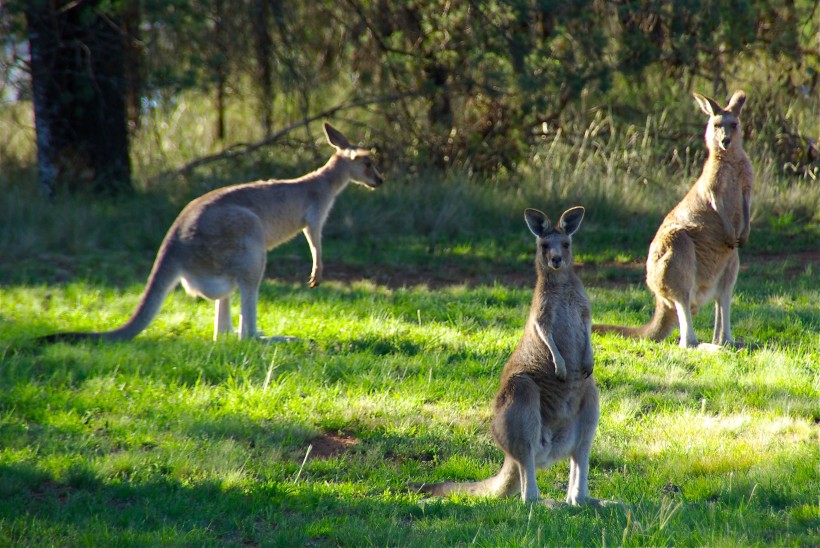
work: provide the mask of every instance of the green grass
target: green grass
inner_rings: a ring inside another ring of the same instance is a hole
[[[713,354],[680,350],[674,338],[660,344],[594,335],[596,374],[602,397],[601,423],[593,446],[590,481],[593,496],[621,501],[624,507],[550,509],[509,500],[458,497],[426,501],[406,487],[407,482],[483,478],[496,472],[503,457],[489,435],[491,403],[503,363],[519,338],[531,296],[533,244],[520,215],[524,205],[540,206],[553,216],[574,202],[588,205],[589,215],[574,242],[596,320],[638,324],[651,316],[652,297],[644,287],[641,263],[651,236],[674,193],[653,191],[619,199],[607,180],[582,183],[599,163],[580,168],[573,189],[534,175],[515,189],[457,179],[417,182],[395,178],[378,192],[347,191],[331,216],[325,240],[327,282],[314,291],[306,288],[310,256],[301,238],[273,251],[260,299],[259,324],[269,334],[297,335],[307,342],[272,346],[230,339],[211,343],[213,305],[174,291],[158,318],[134,341],[122,344],[34,346],[32,337],[57,330],[102,328],[124,321],[135,307],[159,240],[179,208],[161,197],[146,195],[129,202],[94,202],[67,196],[50,205],[18,187],[9,189],[0,205],[7,221],[0,230],[0,437],[0,544],[131,545],[460,545],[817,545],[820,541],[820,327],[816,220],[766,217],[774,198],[762,198],[732,304],[734,333],[753,345],[749,349]],[[562,499],[567,477],[566,462],[538,474],[543,495]],[[701,339],[711,338],[711,310],[703,310],[694,323]]]
[[[393,158],[387,184],[374,193],[353,187],[340,198],[325,229],[326,282],[316,290],[306,289],[311,257],[301,237],[271,252],[260,298],[259,325],[269,335],[296,335],[306,342],[272,346],[229,339],[211,343],[213,305],[174,291],[154,323],[133,341],[121,344],[35,346],[32,338],[57,330],[102,329],[126,320],[138,300],[160,240],[184,202],[209,188],[258,177],[294,176],[321,163],[329,150],[294,141],[233,162],[208,165],[189,178],[158,179],[157,174],[219,147],[200,122],[209,106],[184,98],[174,110],[146,120],[131,150],[138,196],[106,201],[71,195],[47,202],[34,192],[32,114],[21,107],[0,117],[0,127],[27,127],[0,150],[0,437],[0,545],[437,545],[820,546],[820,253],[820,191],[808,176],[784,176],[762,128],[746,144],[756,168],[751,241],[741,252],[742,269],[733,299],[732,325],[750,347],[714,354],[680,350],[674,337],[659,343],[593,335],[602,405],[601,423],[593,445],[590,484],[593,496],[621,501],[623,507],[549,509],[508,500],[459,497],[425,500],[407,488],[407,482],[481,479],[497,472],[503,457],[489,435],[491,404],[502,366],[520,336],[531,297],[533,241],[522,220],[524,207],[539,207],[554,217],[570,205],[583,204],[588,213],[573,245],[597,321],[638,325],[649,319],[653,300],[643,281],[646,249],[661,219],[697,177],[703,157],[697,120],[685,145],[673,148],[663,138],[681,129],[662,111],[636,126],[620,127],[601,109],[535,148],[531,164],[487,182],[470,175],[407,172],[405,159]],[[569,468],[565,462],[538,473],[539,486],[546,497],[563,498]],[[694,317],[700,339],[711,339],[711,309]],[[250,141],[260,137],[239,123],[232,138]],[[795,110],[809,129],[817,122],[810,107]]]

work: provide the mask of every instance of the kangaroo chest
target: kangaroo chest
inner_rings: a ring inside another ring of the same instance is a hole
[[[547,295],[544,300],[539,320],[542,328],[546,331],[550,331],[558,349],[567,362],[567,367],[580,367],[580,360],[587,343],[586,319],[590,316],[589,304],[585,296],[574,289],[564,291],[560,296]]]

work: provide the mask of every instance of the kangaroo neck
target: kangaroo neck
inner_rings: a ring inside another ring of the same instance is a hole
[[[552,270],[545,266],[538,265],[538,276],[534,293],[534,298],[540,299],[543,295],[552,291],[556,288],[566,284],[567,280],[569,280],[572,274],[572,270],[571,266],[565,266],[559,270]]]
[[[720,185],[726,180],[726,176],[729,175],[729,179],[733,180],[735,176],[741,172],[748,161],[744,151],[734,147],[730,150],[724,151],[709,149],[709,155],[704,165],[702,173],[698,181],[698,186],[704,191],[709,191]]]
[[[337,153],[332,156],[325,165],[314,172],[315,178],[325,180],[332,191],[333,195],[340,193],[350,182],[350,168],[346,159]]]

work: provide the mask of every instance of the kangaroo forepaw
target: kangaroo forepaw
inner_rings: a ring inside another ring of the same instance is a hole
[[[567,377],[567,372],[564,360],[561,360],[555,363],[555,374],[558,379],[562,381],[566,381]]]
[[[582,363],[582,373],[584,378],[588,378],[593,374],[594,368],[594,363],[590,354],[589,358]]]

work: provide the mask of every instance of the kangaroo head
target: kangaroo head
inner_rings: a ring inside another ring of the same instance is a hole
[[[695,93],[693,95],[703,112],[707,114],[709,118],[705,134],[706,144],[710,151],[725,152],[735,148],[742,148],[742,134],[739,117],[740,112],[745,101],[745,93],[741,91],[736,91],[725,108],[721,107],[714,99]]]
[[[338,130],[326,122],[324,122],[323,127],[327,140],[336,150],[337,157],[341,158],[348,164],[350,172],[350,179],[354,182],[365,186],[370,189],[374,189],[384,183],[384,178],[377,169],[370,153],[367,149],[360,148],[350,144],[344,135]]]
[[[584,207],[576,206],[564,212],[556,226],[552,225],[547,215],[536,209],[529,208],[525,210],[525,219],[530,231],[537,237],[537,263],[539,267],[556,271],[570,267],[572,263],[571,237],[579,228],[585,212]]]

